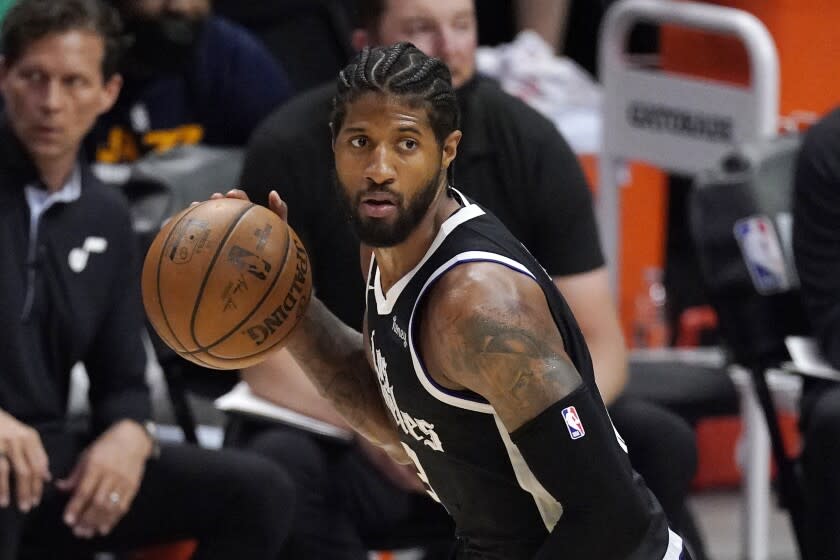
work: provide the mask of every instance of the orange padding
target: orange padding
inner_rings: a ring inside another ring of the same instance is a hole
[[[736,487],[741,483],[741,471],[736,461],[736,447],[742,428],[740,417],[736,416],[709,417],[698,422],[696,428],[696,436],[698,452],[698,469],[692,485],[695,490]],[[791,456],[798,454],[800,447],[800,435],[797,423],[797,416],[789,413],[779,413],[782,435],[786,449]],[[769,475],[775,476],[775,465]]]
[[[632,326],[634,318],[636,297],[645,288],[643,271],[647,268],[662,268],[664,261],[665,235],[668,198],[666,175],[660,170],[647,164],[632,162],[627,167],[629,183],[621,188],[619,256],[620,270],[618,276],[618,312],[626,340],[632,340]],[[594,155],[580,155],[579,160],[593,192],[597,197],[598,173],[598,158]]]
[[[780,100],[781,114],[787,115],[795,111],[809,111],[823,114],[840,102],[840,72],[835,71],[840,57],[840,43],[837,39],[837,23],[840,19],[840,3],[835,0],[725,0],[706,0],[707,3],[740,9],[753,14],[766,26],[776,45],[779,58],[781,83]],[[750,83],[746,50],[735,40],[715,34],[698,32],[671,26],[664,26],[660,38],[663,67],[668,70],[740,84]]]
[[[131,560],[189,560],[192,556],[196,548],[197,544],[194,540],[190,540],[148,547],[136,552],[131,555]]]

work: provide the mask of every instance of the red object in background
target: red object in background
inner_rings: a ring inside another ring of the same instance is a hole
[[[780,113],[785,116],[797,111],[811,111],[821,115],[840,103],[840,73],[835,70],[840,57],[840,43],[837,39],[837,23],[840,19],[840,3],[835,0],[812,0],[805,2],[798,0],[707,0],[706,3],[741,9],[756,16],[769,31],[777,47],[780,70]],[[746,84],[750,80],[746,51],[736,39],[670,26],[664,26],[660,38],[663,67],[670,71],[705,77],[738,84]]]
[[[711,306],[706,305],[687,308],[681,313],[680,318],[677,336],[675,343],[676,347],[696,347],[700,345],[701,339],[704,332],[711,331],[717,328],[717,316],[714,310]]]
[[[668,203],[666,177],[664,172],[652,166],[632,161],[628,166],[630,182],[621,189],[619,268],[617,307],[626,341],[632,340],[636,296],[645,288],[643,271],[647,268],[662,268],[664,260],[665,236],[665,217]],[[593,192],[597,197],[598,173],[598,156],[593,154],[585,154],[578,158]]]
[[[696,432],[698,451],[698,469],[692,484],[693,490],[704,490],[735,487],[741,483],[741,470],[737,462],[737,444],[742,428],[740,417],[736,416],[705,418],[697,423]],[[800,436],[798,428],[798,416],[788,413],[780,413],[779,417],[782,434],[788,454],[794,457],[800,448]],[[771,462],[772,467],[770,476],[775,476],[776,470],[775,465]]]
[[[184,541],[147,547],[140,551],[134,552],[131,556],[131,560],[190,560],[197,546],[195,541]]]

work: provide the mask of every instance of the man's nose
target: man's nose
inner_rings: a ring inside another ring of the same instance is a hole
[[[377,184],[386,184],[391,183],[396,179],[396,174],[392,159],[393,155],[385,144],[381,144],[372,150],[365,173],[367,179]]]
[[[164,11],[171,13],[191,16],[203,12],[205,0],[164,0]]]
[[[165,7],[170,10],[176,10],[174,11],[182,10],[189,7],[193,2],[190,0],[165,0]]]
[[[44,110],[50,112],[54,112],[60,110],[64,101],[64,97],[61,84],[58,80],[49,80],[44,86],[44,88],[41,105]]]
[[[435,56],[439,58],[445,63],[449,65],[452,58],[458,51],[457,41],[454,30],[448,28],[443,26],[436,35],[436,52]]]

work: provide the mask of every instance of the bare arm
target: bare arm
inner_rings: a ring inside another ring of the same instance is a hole
[[[531,29],[537,32],[546,42],[552,46],[555,52],[562,50],[566,32],[570,0],[517,0],[516,5],[517,28],[520,30]]]
[[[470,389],[485,397],[494,408],[507,429],[512,432],[573,391],[581,382],[581,378],[565,352],[563,343],[540,288],[532,279],[494,263],[472,263],[457,267],[445,275],[432,290],[426,308],[435,312],[428,312],[421,326],[421,336],[423,356],[433,376]]]
[[[287,340],[286,347],[323,397],[331,401],[341,416],[358,432],[377,445],[384,448],[396,460],[403,462],[410,461],[403,450],[394,424],[384,404],[376,376],[370,366],[361,334],[340,321],[318,300],[313,298],[306,313]]]
[[[286,349],[275,353],[259,364],[242,371],[242,377],[254,394],[273,403],[347,430],[351,428],[344,419],[335,409],[331,401],[321,396],[312,382]]]
[[[596,382],[605,404],[610,405],[623,391],[628,380],[626,346],[609,285],[609,279],[606,267],[601,267],[592,271],[574,275],[554,277],[554,282],[565,298],[575,317],[586,340],[592,359]]]
[[[351,428],[344,419],[335,409],[331,401],[321,396],[298,364],[286,350],[281,350],[259,364],[251,367],[242,372],[242,376],[254,394],[287,408],[349,431]],[[414,467],[395,463],[386,450],[371,443],[364,438],[360,438],[357,443],[368,460],[386,477],[399,487],[409,491],[425,492],[425,488],[417,475]]]

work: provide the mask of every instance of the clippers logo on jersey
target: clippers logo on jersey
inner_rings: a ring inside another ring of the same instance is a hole
[[[403,411],[398,406],[393,386],[390,382],[387,370],[387,362],[380,349],[376,347],[374,342],[376,330],[370,333],[371,352],[374,358],[374,366],[386,406],[391,413],[397,424],[406,435],[410,436],[416,441],[421,441],[433,450],[443,452],[442,442],[434,429],[434,425],[423,419],[418,419]]]
[[[744,261],[749,271],[755,289],[762,294],[769,294],[784,291],[790,288],[791,284],[782,250],[773,224],[767,216],[753,216],[736,221],[734,228],[734,233],[740,247]]]
[[[563,409],[561,413],[562,413],[570,435],[573,440],[579,439],[585,436],[585,430],[574,406],[570,406]]]

